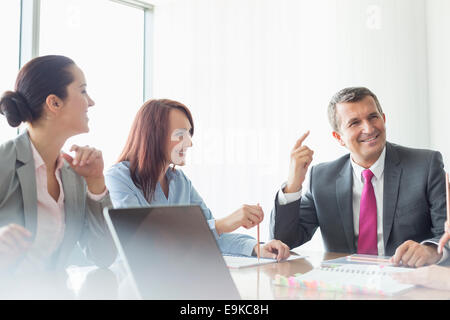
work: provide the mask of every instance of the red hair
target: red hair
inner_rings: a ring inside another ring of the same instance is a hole
[[[125,146],[116,162],[129,161],[130,165],[130,175],[133,181],[143,192],[149,203],[152,201],[158,180],[167,163],[166,154],[166,142],[168,138],[169,118],[169,112],[174,109],[184,112],[190,123],[191,127],[190,134],[193,135],[194,131],[193,119],[189,110],[186,106],[176,101],[165,99],[153,99],[144,103],[137,113],[130,130]]]

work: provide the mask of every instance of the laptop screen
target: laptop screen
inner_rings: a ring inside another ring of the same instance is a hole
[[[105,210],[105,216],[120,254],[126,263],[128,271],[130,272],[141,297],[147,299],[241,299],[214,237],[199,206],[176,206],[174,207],[161,207],[114,209]]]

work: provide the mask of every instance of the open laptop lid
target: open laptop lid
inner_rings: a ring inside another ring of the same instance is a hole
[[[199,206],[172,206],[166,207],[131,208],[121,209],[104,209],[104,215],[118,250],[142,299],[201,299],[206,300],[227,299],[241,299],[213,235]]]

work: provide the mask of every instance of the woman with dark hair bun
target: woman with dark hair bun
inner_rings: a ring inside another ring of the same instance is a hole
[[[257,241],[250,236],[231,232],[241,227],[250,228],[254,227],[262,221],[264,216],[262,209],[259,205],[245,205],[229,215],[221,219],[214,219],[213,215],[184,173],[174,166],[184,166],[187,149],[192,146],[192,136],[194,132],[194,126],[192,116],[187,107],[176,101],[166,99],[154,100],[146,101],[137,114],[133,123],[125,146],[116,164],[106,172],[106,183],[111,193],[112,202],[116,208],[133,207],[142,207],[164,205],[199,205],[203,212],[222,252],[227,254],[256,255]],[[279,240],[272,240],[261,248],[261,256],[281,260],[290,256],[289,248]]]
[[[0,112],[6,117],[8,122],[10,126],[14,127],[18,127],[23,121],[30,121],[32,118],[32,111],[23,95],[18,92],[7,91],[4,95],[3,94]]]
[[[103,173],[103,159],[100,151],[88,146],[82,147],[75,145],[71,147],[70,152],[76,152],[74,157],[60,151],[69,137],[89,131],[87,112],[95,103],[86,92],[86,82],[83,72],[71,59],[63,56],[50,55],[36,58],[30,61],[19,71],[14,90],[5,92],[0,99],[0,113],[5,116],[9,126],[18,127],[23,121],[28,124],[27,129],[14,139],[0,145],[0,270],[17,271],[27,271],[61,269],[65,267],[77,243],[83,248],[87,258],[99,266],[109,266],[116,258],[116,250],[102,214],[103,208],[112,206],[108,191],[105,185]]]

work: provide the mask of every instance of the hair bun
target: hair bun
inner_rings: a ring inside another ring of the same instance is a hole
[[[0,113],[5,116],[10,126],[17,127],[23,122],[29,121],[33,120],[33,116],[27,100],[21,93],[13,91],[6,91],[3,95],[0,101]]]

